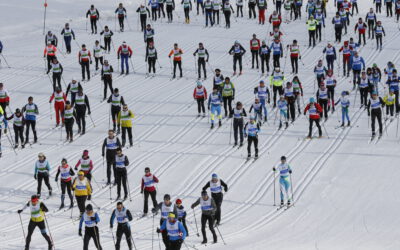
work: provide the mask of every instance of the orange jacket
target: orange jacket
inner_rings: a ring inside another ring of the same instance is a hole
[[[45,57],[47,53],[48,56],[55,56],[57,49],[54,45],[49,45],[51,46],[46,46],[44,50],[44,55]]]
[[[183,54],[183,51],[182,50],[178,48],[179,49],[174,50],[176,49],[172,49],[169,54],[168,56],[170,57],[171,55],[175,56],[173,58],[174,61],[181,61],[181,54]]]

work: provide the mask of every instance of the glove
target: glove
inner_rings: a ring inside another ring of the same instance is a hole
[[[21,209],[17,211],[19,214],[22,213],[23,210]]]
[[[120,57],[120,56],[118,56],[117,58],[119,61]]]
[[[50,71],[47,71],[46,74],[49,74]]]
[[[131,58],[131,55],[129,55],[129,58]]]
[[[157,228],[156,231],[158,233],[162,232],[161,231],[160,228]]]
[[[92,61],[90,61],[90,64],[92,64]]]
[[[210,106],[208,106],[208,110],[210,110]]]
[[[168,57],[171,58],[171,56]]]
[[[208,59],[204,60],[207,62],[208,62]]]
[[[244,136],[245,137],[247,138],[247,133],[245,133]]]
[[[322,26],[325,28],[325,25]]]
[[[6,102],[5,105],[8,106],[9,106],[9,102]]]
[[[75,171],[79,170],[77,169],[79,168],[75,167]]]
[[[191,205],[191,209],[194,209],[194,205]]]
[[[227,192],[228,192],[228,188],[225,188],[224,191]]]
[[[147,58],[145,58],[145,62],[147,62]]]
[[[292,172],[292,170],[289,170],[289,174],[293,173]]]
[[[37,179],[37,175],[35,173],[34,178],[36,181]]]
[[[283,54],[281,54],[281,58],[283,58]]]
[[[81,64],[83,63],[79,62],[80,65],[83,65]]]
[[[267,103],[270,104],[270,99],[268,99]]]
[[[301,56],[299,56],[300,61],[301,60]]]
[[[102,82],[104,79],[104,77],[102,75],[101,78]]]
[[[79,229],[79,234],[78,232],[79,236],[82,236],[82,231],[83,230]]]
[[[4,134],[7,134],[7,128],[4,129]]]
[[[193,56],[195,56],[195,53],[193,53]]]
[[[91,217],[91,221],[96,221],[96,218],[95,217]]]
[[[102,155],[103,159],[105,155],[103,152]]]
[[[88,196],[87,200],[90,201],[91,199],[91,195],[88,195]]]
[[[156,209],[154,208],[153,207],[151,211],[153,212],[151,213],[156,213]]]
[[[57,176],[55,179],[55,182],[59,181],[58,180]]]
[[[143,194],[143,192],[145,191],[141,190],[141,194]]]
[[[90,112],[89,110],[88,115],[91,115],[91,111]]]
[[[273,171],[276,171],[275,167],[273,167]]]
[[[368,118],[370,115],[370,113],[368,113]]]

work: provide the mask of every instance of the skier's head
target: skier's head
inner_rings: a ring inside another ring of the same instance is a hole
[[[146,173],[150,173],[150,168],[148,167],[145,168],[145,173],[148,174]]]
[[[277,13],[275,9],[273,12],[273,15],[276,15]]]
[[[127,45],[126,41],[123,41],[122,44],[123,47],[126,47]]]
[[[329,69],[327,73],[330,77],[331,76],[333,75],[333,70],[331,69]]]
[[[170,222],[174,222],[175,220],[175,214],[173,213],[169,213],[168,218],[168,219]]]
[[[279,67],[275,67],[274,70],[276,72],[280,72],[280,68]]]
[[[164,204],[165,202],[168,206],[171,202],[170,199],[171,201],[171,198],[169,194],[165,194],[164,197]]]
[[[380,26],[381,25],[381,21],[377,21],[377,25]]]
[[[33,103],[33,97],[31,96],[29,97],[28,98],[28,103],[31,104]]]
[[[90,8],[93,9],[94,9],[94,5],[92,4]]]
[[[212,180],[213,182],[217,182],[218,180],[218,175],[215,173],[213,173],[212,176]]]
[[[360,17],[358,20],[358,23],[362,23],[363,21],[362,17],[361,19]]]
[[[377,67],[377,64],[375,63],[373,63],[372,67],[375,68]]]
[[[344,45],[346,48],[349,44],[349,41],[344,41]]]
[[[315,103],[315,101],[314,97],[310,97],[309,102],[311,104]]]
[[[108,60],[104,60],[104,65],[106,66],[110,65],[109,64]]]
[[[292,83],[291,82],[287,82],[286,85],[286,86],[290,88],[292,85]]]
[[[354,41],[354,39],[352,37],[349,39],[350,43],[353,43]]]
[[[280,95],[280,100],[282,100],[282,102],[285,98],[285,96],[284,95]]]
[[[4,84],[0,82],[0,89],[2,89],[4,85],[2,85]]]
[[[31,198],[31,202],[34,206],[35,205],[38,203],[39,199],[40,198],[36,195],[32,195]]]
[[[150,30],[151,28],[151,24],[147,24],[146,27],[146,29]]]
[[[71,81],[73,81],[71,82],[75,84],[77,82],[75,77],[73,77]]]
[[[377,98],[377,92],[376,91],[372,91],[371,94],[372,98],[375,99]]]
[[[341,93],[341,97],[342,95],[343,97],[347,95],[347,92],[346,91],[342,91]]]
[[[70,108],[71,104],[72,103],[68,100],[64,103],[66,104],[66,108]]]
[[[121,3],[119,3],[119,7],[123,7],[123,4]]]
[[[200,49],[204,48],[203,42],[202,44],[200,41],[199,46],[199,48],[202,48]]]
[[[259,84],[262,88],[263,86],[264,88],[265,84],[264,80],[260,80]]]
[[[64,166],[67,164],[67,161],[64,157],[61,161],[61,165]]]
[[[154,47],[154,43],[153,42],[149,42],[149,48],[153,49],[152,48]]]
[[[51,42],[49,40],[47,43],[48,46],[51,46]]]
[[[373,13],[373,8],[370,8],[369,12],[372,13]]]
[[[255,123],[255,119],[254,115],[251,115],[250,118],[250,123],[254,124]]]
[[[83,88],[82,87],[78,87],[78,95],[81,96],[83,95]]]
[[[48,35],[51,36],[52,34],[52,32],[50,31],[48,31]]]
[[[221,72],[221,71],[218,67],[216,70],[215,68],[215,72],[218,76]]]
[[[203,85],[201,81],[197,81],[196,83],[197,87],[201,87]]]
[[[16,114],[21,114],[21,112],[19,108],[18,107],[15,111]]]
[[[105,31],[108,31],[110,29],[108,28],[110,27],[106,26],[104,27]]]
[[[297,75],[295,75],[292,80],[292,82],[299,82],[299,79]]]
[[[116,150],[117,155],[120,156],[122,155],[122,151],[121,147],[118,147]]]
[[[201,197],[205,200],[209,199],[208,198],[208,195],[207,190],[206,192],[205,190],[201,192]]]
[[[297,40],[293,40],[293,44],[296,45],[297,44]]]
[[[320,88],[321,90],[325,90],[326,88],[325,84],[323,83],[325,82],[321,82],[320,84]]]
[[[93,206],[91,204],[87,204],[89,205],[86,205],[85,209],[87,214],[89,214],[93,212]]]
[[[255,102],[257,105],[260,101],[258,97],[255,98]]]
[[[225,77],[225,83],[229,83],[230,82],[230,78],[229,77]]]
[[[266,41],[264,40],[262,40],[262,45],[266,45]]]
[[[96,39],[95,44],[98,45],[99,43],[98,39],[97,41]]]
[[[339,12],[336,12],[336,17],[339,17]]]
[[[89,155],[89,151],[85,149],[83,152],[82,157],[88,157]]]
[[[239,41],[237,40],[233,43],[236,45],[240,45]]]
[[[275,43],[279,43],[279,38],[275,38],[274,41]]]
[[[393,95],[395,90],[393,89],[395,88],[390,88],[389,90],[389,94],[392,95]]]
[[[56,87],[55,90],[55,92],[60,93],[61,91],[60,87]]]
[[[328,42],[327,45],[329,48],[332,47],[332,43],[330,42]]]
[[[57,57],[53,58],[52,62],[54,63],[52,64],[57,64],[58,62],[57,58],[55,58]]]
[[[314,19],[314,16],[312,15],[310,15],[309,19],[312,20]]]
[[[213,88],[213,92],[214,94],[218,92],[218,87],[214,86]]]
[[[320,66],[324,63],[323,62],[320,58],[320,60],[318,60],[318,66]]]
[[[124,207],[122,202],[120,200],[118,203],[117,201],[116,207],[118,211],[122,211],[122,210]]]
[[[286,162],[286,156],[281,156],[281,162],[284,163]]]
[[[175,203],[176,203],[176,205],[180,206],[182,204],[182,200],[178,198]]]
[[[39,161],[44,161],[46,158],[44,154],[43,153],[39,153],[38,156]]]
[[[254,40],[256,38],[256,34],[254,34],[252,36]]]
[[[69,28],[69,23],[66,23],[65,26],[65,28]]]
[[[176,43],[174,43],[174,49],[177,49],[178,48],[178,44]]]
[[[241,102],[237,102],[236,105],[237,109],[241,109],[243,105],[242,104]]]
[[[114,130],[110,129],[108,131],[108,136],[109,138],[113,138],[114,136]]]
[[[128,108],[127,104],[124,104],[123,107],[123,111],[127,111],[128,109]]]
[[[114,88],[113,93],[114,91],[114,95],[117,95],[119,93],[119,89],[118,88]]]

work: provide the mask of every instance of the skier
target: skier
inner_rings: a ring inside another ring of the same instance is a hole
[[[51,45],[52,45],[56,47],[57,47],[58,41],[58,39],[55,34],[54,34],[50,31],[49,30],[45,38],[45,45],[49,43],[50,41]]]
[[[168,215],[168,220],[164,221],[160,228],[157,228],[157,233],[161,233],[167,235],[165,236],[166,240],[164,243],[165,243],[167,248],[166,249],[176,250],[180,250],[181,246],[185,239],[187,235],[185,228],[179,220],[176,220],[176,216],[173,212]]]
[[[312,96],[309,100],[309,105],[308,103],[304,110],[304,114],[305,116],[308,110],[309,116],[309,133],[307,139],[311,139],[312,137],[312,131],[313,123],[315,122],[319,132],[319,136],[321,139],[322,135],[322,132],[320,124],[320,115],[323,111],[321,107],[318,103],[315,103],[315,100]]]
[[[366,38],[365,34],[367,26],[367,24],[363,22],[362,18],[359,18],[359,20],[357,24],[355,26],[355,30],[354,28],[355,34],[358,29],[359,37],[358,44],[362,45],[361,44],[361,43],[362,37],[364,42],[363,44],[365,47],[366,43]]]
[[[193,2],[196,2],[196,5],[197,15],[199,15],[199,9],[203,10],[202,11],[203,16],[204,14],[205,2],[204,4],[203,0],[196,0]],[[207,3],[207,0],[206,1]]]
[[[287,114],[289,120],[291,117],[292,123],[294,122],[296,117],[295,106],[295,100],[296,98],[293,87],[291,82],[287,82],[284,91],[284,96],[287,102],[287,105],[289,109]]]
[[[207,77],[206,70],[206,62],[208,62],[209,58],[209,54],[207,50],[206,48],[205,50],[203,43],[199,43],[199,48],[197,48],[193,55],[194,56],[198,55],[197,63],[198,69],[197,67],[198,73],[198,80],[202,79],[201,78],[201,66],[203,69],[204,75],[204,79],[205,81]]]
[[[153,28],[152,28],[150,24],[147,24],[146,29],[144,31],[144,41],[146,44],[146,48],[148,47],[150,43],[153,43],[154,46],[154,38],[155,32]]]
[[[86,75],[88,79],[89,82],[91,77],[90,72],[90,65],[88,64],[92,64],[92,59],[90,51],[87,49],[85,44],[82,44],[82,48],[79,53],[78,56],[78,62],[81,66],[82,74],[82,81],[85,81],[85,72],[86,70]]]
[[[208,21],[210,21],[210,24],[212,28],[214,24],[215,23],[212,16],[213,12],[213,2],[210,0],[205,0],[204,4],[203,13],[204,16],[204,8],[205,10],[205,23],[206,21],[205,27],[208,27]],[[198,10],[198,6],[197,9],[197,15],[199,15]],[[200,3],[198,2],[203,0],[197,0],[197,3]],[[219,16],[218,19],[219,21]]]
[[[243,74],[242,73],[242,58],[246,51],[243,47],[239,42],[240,41],[235,41],[234,45],[231,48],[228,52],[228,54],[233,55],[233,71],[234,69],[233,75],[236,75],[236,65],[238,62],[239,66],[239,75]]]
[[[283,56],[283,46],[279,39],[275,38],[273,43],[271,44],[270,49],[272,51],[273,57],[273,67],[275,68],[280,67],[280,58],[284,57]]]
[[[277,167],[273,167],[273,171],[279,171],[280,179],[279,177],[280,189],[280,194],[281,202],[280,207],[284,206],[285,195],[286,196],[287,204],[287,206],[290,206],[292,197],[289,192],[290,186],[291,186],[291,182],[289,177],[292,173],[292,171],[290,165],[286,162],[286,158],[287,157],[283,156],[281,158],[281,162]]]
[[[290,52],[290,56],[292,69],[292,74],[298,74],[298,62],[299,58],[301,60],[300,50],[300,46],[298,45],[297,40],[293,40],[293,42],[291,45],[287,45],[287,49],[288,48]]]
[[[267,7],[267,1],[265,0],[256,0],[257,6],[259,11],[258,15],[259,13],[259,24],[265,25],[263,24],[265,24],[265,11]]]
[[[202,213],[201,220],[201,229],[203,237],[202,245],[203,244],[207,244],[207,237],[205,229],[207,223],[208,221],[209,228],[213,236],[213,244],[217,243],[217,236],[214,229],[214,220],[215,214],[217,209],[216,204],[213,198],[208,196],[207,191],[205,191],[205,190],[201,192],[201,197],[196,200],[196,202],[191,205],[192,210],[193,209],[200,204],[201,206]]]
[[[247,160],[249,160],[251,156],[251,147],[252,143],[254,143],[255,151],[255,159],[259,158],[258,157],[258,133],[260,130],[260,124],[258,123],[256,123],[255,118],[254,116],[250,116],[250,121],[245,124],[244,129],[244,136],[248,138],[248,145],[247,149],[248,153]]]
[[[115,11],[115,15],[116,13],[118,18],[120,29],[120,31],[123,32],[124,30],[124,20],[127,16],[127,12],[125,8],[122,3],[119,3],[119,5]]]
[[[31,218],[29,222],[28,229],[28,234],[26,238],[25,249],[28,250],[30,245],[31,237],[35,228],[39,227],[43,237],[45,238],[48,244],[48,250],[52,250],[54,246],[54,245],[51,239],[48,235],[46,231],[45,217],[45,213],[49,211],[45,204],[44,203],[39,201],[39,197],[35,195],[32,195],[30,201],[21,209],[17,211],[19,214],[22,213],[25,208],[30,207],[31,214]]]
[[[213,9],[212,11],[213,15],[213,23],[219,25],[219,21],[220,17],[219,13],[222,7],[222,1],[220,0],[214,0],[212,1]]]
[[[176,202],[175,202],[177,210],[177,217],[178,219],[182,224],[185,229],[187,234],[186,236],[190,236],[189,235],[188,229],[186,223],[186,218],[187,214],[183,205],[182,204],[182,200],[180,199],[176,199]]]
[[[129,222],[133,220],[132,214],[131,213],[129,209],[125,208],[122,202],[117,202],[116,209],[114,209],[111,215],[110,221],[110,225],[111,231],[114,223],[114,219],[116,219],[118,224],[116,234],[117,240],[115,246],[115,250],[120,250],[120,244],[122,237],[123,234],[125,234],[126,239],[129,250],[133,249],[132,248],[132,238],[130,226]]]
[[[298,77],[299,76],[294,76],[292,80],[292,84],[294,93],[296,98],[295,97],[295,101],[296,101],[299,114],[299,115],[301,114],[300,103],[300,97],[302,100],[303,96],[303,90],[302,85]],[[304,104],[304,101],[303,102]]]
[[[8,125],[7,118],[6,120],[5,115],[1,114],[0,115],[0,159],[2,155],[1,141],[2,129],[4,126],[4,134],[7,134]]]
[[[89,102],[89,100],[86,94],[83,93],[83,89],[78,87],[78,92],[75,98],[75,101],[70,104],[75,108],[76,115],[75,119],[78,126],[78,134],[84,135],[86,130],[86,110],[88,110],[88,114],[90,117],[91,113]]]
[[[50,61],[50,66],[47,71],[46,74],[49,74],[50,70],[52,70],[53,89],[53,92],[57,91],[56,90],[56,85],[58,85],[58,88],[61,89],[61,79],[63,71],[63,69],[62,65],[58,62],[57,58],[53,58],[51,62]]]
[[[70,90],[71,92],[71,99],[70,97],[71,102],[75,102],[76,94],[78,93],[78,89],[82,87],[80,83],[81,82],[77,82],[76,78],[73,77],[71,81],[68,85],[66,92],[66,96],[68,97],[68,94]]]
[[[250,41],[250,49],[252,57],[252,69],[254,69],[254,61],[256,61],[256,67],[258,70],[259,66],[259,62],[258,57],[261,44],[259,39],[257,38],[256,34],[253,34],[252,39]]]
[[[235,98],[235,87],[233,83],[231,82],[229,77],[225,77],[225,80],[222,89],[222,97],[224,105],[225,118],[226,117],[228,117],[228,110],[229,112],[229,118],[231,118],[233,114],[231,113],[232,111],[232,102]]]
[[[118,61],[121,57],[121,75],[125,73],[124,68],[124,64],[126,68],[126,75],[130,74],[129,73],[129,64],[128,59],[130,59],[133,53],[131,47],[127,45],[127,44],[124,40],[122,44],[118,49],[117,53],[118,57]]]
[[[183,6],[185,17],[185,22],[186,24],[190,24],[190,14],[189,14],[192,9],[192,4],[190,0],[182,0],[181,3]]]
[[[239,12],[241,13],[241,17],[243,17],[243,0],[236,0],[237,17],[239,17]]]
[[[288,104],[286,100],[284,95],[281,95],[278,101],[277,100],[277,105],[279,110],[279,128],[277,129],[281,129],[282,127],[282,116],[285,122],[285,129],[289,128],[288,127]],[[277,113],[278,111],[278,110],[276,111]]]
[[[278,28],[279,28],[281,23],[282,23],[282,19],[280,14],[276,11],[272,11],[274,12],[270,15],[269,19],[269,23],[272,24],[273,29]]]
[[[86,211],[80,219],[79,226],[79,231],[78,235],[82,237],[82,226],[84,222],[85,224],[85,234],[83,238],[83,242],[84,246],[83,247],[84,250],[88,250],[89,248],[89,242],[92,237],[95,245],[98,250],[102,250],[100,243],[99,233],[100,233],[98,228],[97,225],[100,221],[100,219],[97,213],[93,211],[93,208],[91,204],[88,204],[85,209]]]
[[[252,19],[252,16],[255,20],[256,18],[256,13],[255,9],[257,0],[248,0],[249,17],[249,19]]]
[[[400,0],[397,0],[395,4],[395,5],[396,21],[399,22],[400,16]]]
[[[154,46],[153,42],[150,42],[146,50],[145,61],[146,62],[148,63],[148,71],[147,75],[150,75],[152,68],[153,70],[153,74],[152,76],[154,77],[156,73],[156,62],[158,59],[157,51]]]
[[[71,143],[73,140],[73,131],[74,117],[76,117],[76,113],[75,109],[71,106],[71,104],[69,100],[68,99],[65,103],[65,107],[64,111],[62,115],[63,119],[63,125],[65,125],[66,135],[67,135],[66,140],[67,141],[69,140]]]
[[[232,111],[234,120],[233,118],[234,141],[235,139],[234,147],[238,145],[238,133],[240,133],[240,142],[239,147],[243,146],[243,142],[244,140],[243,135],[244,121],[243,117],[246,117],[247,115],[245,110],[241,102],[237,102],[236,106]]]
[[[155,183],[159,183],[159,182],[158,178],[151,173],[149,167],[145,167],[145,175],[142,177],[141,182],[141,194],[143,194],[144,199],[144,203],[143,216],[146,216],[148,211],[148,197],[150,196],[152,200],[153,204],[153,209],[157,207],[158,205],[156,197],[157,195],[157,191],[155,185]]]
[[[56,121],[56,127],[58,127],[60,123],[60,117],[61,119],[63,112],[64,114],[64,109],[65,103],[67,99],[67,96],[63,93],[59,87],[57,87],[56,86],[55,91],[51,96],[49,101],[50,105],[54,98],[54,101],[55,99],[54,106]]]
[[[324,117],[326,122],[328,118],[328,90],[324,84],[322,82],[318,90],[317,91],[316,96],[318,104],[322,107],[323,111],[322,113],[321,111],[321,118]]]
[[[374,39],[374,28],[377,21],[376,15],[373,10],[373,8],[370,8],[370,11],[366,14],[365,21],[368,25],[368,39],[370,39],[372,33],[372,39]]]
[[[151,11],[152,21],[157,21],[157,11],[159,6],[158,5],[158,0],[149,0],[148,5],[149,6],[151,6]]]
[[[22,113],[25,113],[25,118],[24,116],[26,126],[25,139],[25,143],[26,145],[29,141],[29,130],[31,126],[32,130],[34,137],[34,143],[38,142],[37,141],[36,124],[36,116],[39,115],[39,111],[37,105],[33,103],[33,97],[31,96],[29,97],[28,98],[28,104],[25,105],[22,109]]]
[[[15,113],[8,117],[7,120],[13,120],[13,127],[15,138],[15,144],[14,148],[18,148],[19,142],[19,138],[21,142],[21,147],[23,148],[25,147],[23,134],[25,122],[25,120],[19,108],[18,107],[15,111]],[[5,117],[5,114],[3,114],[3,117]]]
[[[348,114],[350,105],[350,102],[348,97],[349,93],[348,91],[342,91],[341,96],[337,101],[335,104],[336,105],[340,103],[341,104],[342,116],[342,120],[341,127],[344,127],[345,119],[346,117],[348,124],[347,122],[347,126],[350,126],[350,119]]]
[[[61,161],[61,165],[58,168],[57,173],[55,178],[55,182],[58,182],[58,178],[60,175],[61,192],[62,190],[60,210],[64,208],[65,193],[67,190],[70,200],[70,204],[69,208],[71,209],[74,205],[73,196],[71,191],[72,189],[72,178],[75,174],[71,167],[67,164],[67,161],[64,157]]]
[[[42,182],[44,179],[45,184],[47,187],[49,191],[49,196],[53,195],[52,194],[52,188],[49,182],[50,165],[46,159],[45,155],[43,153],[39,153],[38,155],[38,159],[35,163],[34,177],[37,182],[38,182],[37,191],[37,196],[40,197],[41,195],[41,190]]]
[[[325,82],[328,94],[328,110],[329,112],[331,105],[332,107],[332,114],[335,110],[335,103],[334,99],[335,89],[337,82],[332,70],[328,70],[327,77],[326,75]]]
[[[398,76],[397,75],[397,70],[393,68],[392,75],[388,80],[386,83],[387,84],[389,89],[392,90],[395,95],[395,104],[396,116],[398,116],[400,112],[399,99],[399,87],[400,77]]]
[[[374,2],[376,5],[376,12],[379,13],[377,12],[381,13],[381,9],[382,3],[383,0],[375,0]]]
[[[231,12],[234,13],[235,13],[232,6],[229,2],[229,0],[225,0],[224,2],[223,0],[223,5],[222,7],[223,13],[225,17],[225,21],[226,25],[225,28],[229,29],[230,27],[230,22]]]
[[[216,70],[215,68],[215,74],[213,80],[213,87],[217,87],[218,91],[218,92],[222,93],[222,88],[224,83],[224,79],[225,79],[223,75],[221,74],[221,70],[217,68]]]
[[[115,171],[116,165],[115,161],[116,149],[121,146],[119,138],[114,135],[114,130],[109,130],[108,133],[108,137],[104,139],[104,141],[102,147],[102,151],[103,163],[104,161],[104,157],[106,154],[107,168],[107,185],[111,185],[111,165],[114,175],[114,182],[116,185],[115,176]],[[107,149],[106,153],[105,149]]]
[[[110,53],[112,40],[112,36],[115,34],[107,27],[109,26],[105,26],[103,31],[99,32],[101,33],[99,34],[104,36],[104,50],[108,52],[109,55]],[[113,43],[112,45],[114,46]],[[115,49],[114,50],[115,52]]]
[[[354,50],[349,46],[349,42],[348,41],[344,41],[344,45],[339,49],[339,53],[342,52],[343,56],[343,76],[346,76],[346,68],[347,70],[347,77],[349,77],[350,71],[350,58],[352,54],[352,50]]]
[[[79,171],[81,171],[83,172],[85,177],[90,181],[92,180],[92,176],[93,164],[92,160],[91,160],[89,155],[89,151],[85,149],[82,154],[82,156],[78,161],[75,166],[75,170],[78,171],[78,166],[79,167],[80,165],[80,169]]]
[[[385,31],[381,23],[381,21],[378,21],[376,27],[375,25],[374,31],[376,36],[377,46],[377,51],[379,47],[380,50],[382,50],[382,37],[385,36],[386,36]]]
[[[273,108],[277,107],[276,106],[276,103],[277,91],[279,96],[282,95],[283,95],[284,91],[283,90],[283,82],[285,81],[285,77],[284,76],[281,72],[279,67],[275,67],[273,72],[270,77],[270,85],[272,85],[273,91],[273,101],[274,103]]]
[[[171,198],[169,194],[165,194],[164,197],[164,201],[159,203],[156,207],[152,209],[153,216],[155,216],[156,215],[158,210],[162,210],[161,211],[160,225],[161,227],[171,214],[173,214],[175,219],[177,214],[177,210],[176,205],[171,202]],[[166,249],[170,249],[169,248],[168,234],[166,230],[162,230],[162,238],[163,242],[166,247]]]
[[[175,43],[173,48],[168,55],[168,56],[170,59],[173,54],[173,75],[172,79],[174,79],[176,76],[176,68],[178,65],[180,72],[180,78],[184,77],[183,76],[182,71],[182,57],[183,51],[179,48],[177,43]]]
[[[92,34],[97,34],[97,21],[98,21],[100,16],[99,11],[93,6],[95,5],[91,5],[90,9],[88,10],[86,14],[86,18],[88,18],[90,15],[90,21]]]
[[[334,68],[334,61],[337,59],[336,50],[335,48],[329,41],[327,47],[324,48],[323,53],[326,54],[326,58],[328,69],[328,70],[331,69],[333,70]]]
[[[392,121],[394,117],[395,103],[396,97],[393,89],[390,89],[388,93],[387,93],[383,99],[384,102],[386,107],[386,118],[387,120],[390,113],[391,119]]]
[[[261,61],[261,65],[262,75],[264,75],[264,65],[266,65],[267,75],[269,74],[269,70],[270,70],[269,66],[269,62],[271,50],[266,44],[265,40],[263,40],[262,43],[261,47],[259,49],[259,53]]]
[[[50,64],[51,62],[56,56],[57,49],[56,46],[52,45],[51,42],[48,42],[46,48],[45,46],[43,58],[47,58],[47,72],[50,68]]]
[[[351,56],[350,60],[350,64],[353,71],[353,89],[355,89],[356,85],[356,81],[358,85],[360,82],[360,76],[361,70],[365,70],[365,63],[364,59],[360,56],[359,56],[357,51],[355,51],[353,56]]]
[[[291,20],[292,22],[293,8],[292,10],[293,0],[287,0],[283,2],[285,12],[284,15],[285,16],[284,21],[286,24],[290,23]],[[289,18],[289,14],[290,16],[290,21]]]
[[[71,53],[71,39],[75,40],[75,35],[74,31],[70,28],[69,23],[66,23],[64,28],[62,29],[61,34],[62,35],[64,36],[64,40],[66,47],[66,53],[69,54]]]
[[[116,88],[113,90],[113,94],[108,98],[107,103],[111,103],[111,117],[113,124],[113,131],[117,131],[117,134],[121,133],[120,132],[120,126],[116,127],[116,123],[118,118],[118,114],[120,113],[121,109],[121,105],[125,105],[124,97],[119,94],[119,90],[120,89]]]
[[[307,21],[306,23],[308,27],[309,39],[309,47],[311,47],[311,43],[313,43],[313,47],[317,46],[316,45],[316,35],[317,25],[319,25],[319,24],[318,20],[314,19],[314,17],[312,14]]]
[[[211,129],[215,128],[214,127],[214,122],[215,114],[216,112],[219,119],[219,127],[222,126],[222,119],[221,110],[222,96],[217,87],[215,85],[213,88],[213,92],[210,94],[208,102],[208,110],[211,110]]]
[[[270,38],[274,39],[272,40],[276,39],[280,40],[282,38],[283,34],[279,29],[280,28],[274,28],[270,33],[269,31]]]
[[[99,68],[99,61],[102,66],[103,64],[103,51],[101,51],[106,49],[102,46],[100,44],[98,40],[96,40],[93,49],[93,54],[95,61],[95,70],[97,71]]]
[[[211,194],[211,196],[214,201],[216,206],[215,217],[214,216],[216,226],[219,226],[221,221],[221,207],[223,199],[223,191],[222,193],[223,189],[225,193],[228,192],[228,186],[224,181],[220,179],[216,173],[213,173],[211,177],[212,177],[211,181],[207,182],[207,183],[202,189],[203,192],[210,188]],[[244,113],[245,115],[245,110]]]
[[[392,4],[394,3],[394,0],[385,0],[384,4],[386,5],[387,16],[388,18],[390,14],[390,17],[393,17],[393,8]]]
[[[124,188],[124,200],[126,200],[128,196],[127,181],[127,172],[126,167],[129,166],[129,161],[127,156],[123,154],[122,153],[122,149],[117,147],[116,152],[115,160],[116,164],[116,173],[115,171],[117,186],[117,196],[116,200],[120,200],[121,190],[121,181]]]
[[[366,107],[367,103],[367,100],[368,94],[370,91],[369,85],[369,81],[368,79],[365,71],[362,71],[359,83],[358,84],[358,88],[360,92],[361,107]]]
[[[261,106],[264,112],[264,122],[266,122],[267,121],[268,113],[266,106],[267,101],[269,105],[270,101],[270,92],[268,88],[263,80],[260,80],[259,84],[260,85],[254,88],[254,93],[258,98],[260,100]]]
[[[385,104],[385,103],[382,98],[378,96],[376,92],[373,91],[367,105],[368,116],[371,116],[371,119],[372,139],[376,136],[375,129],[375,120],[377,120],[379,125],[379,139],[382,135],[382,130],[383,132],[382,123],[382,108],[384,108]]]
[[[166,6],[166,10],[168,19],[168,23],[172,23],[173,19],[173,10],[175,10],[175,1],[173,0],[165,0]]]
[[[323,62],[322,60],[318,60],[318,62],[316,66],[314,68],[314,72],[316,75],[317,82],[319,87],[320,85],[323,81],[324,80],[328,70],[327,70],[325,66],[323,66]]]
[[[105,60],[101,70],[101,79],[103,80],[104,84],[104,89],[103,102],[106,98],[107,94],[107,86],[110,90],[111,95],[113,93],[112,76],[113,71],[114,73],[113,67],[109,64],[108,60]]]
[[[380,93],[378,91],[378,87],[381,80],[382,76],[381,70],[376,66],[378,65],[374,63],[372,69],[372,80],[374,87],[373,89],[378,93],[376,94]]]
[[[132,119],[135,117],[131,110],[129,110],[127,104],[123,104],[123,106],[122,110],[118,113],[117,122],[118,127],[122,126],[122,147],[126,146],[125,145],[126,139],[126,133],[128,133],[128,137],[130,145],[131,148],[133,146],[132,127]]]
[[[196,85],[198,85],[194,88],[193,95],[194,101],[195,99],[197,103],[198,113],[198,117],[202,116],[201,115],[201,110],[203,113],[203,117],[205,117],[205,108],[204,103],[207,99],[207,91],[205,87],[203,86],[202,82],[198,81],[197,81]]]
[[[140,14],[140,19],[141,31],[143,32],[146,27],[147,16],[147,12],[149,17],[150,15],[150,10],[142,4],[141,4],[136,11],[136,12]]]
[[[341,16],[340,18],[339,12],[336,12],[336,14],[332,19],[332,24],[334,24],[335,34],[335,42],[341,42],[342,32],[343,26],[345,25],[342,21]]]
[[[261,124],[262,118],[262,107],[259,98],[256,97],[254,102],[251,106],[249,110],[249,114],[251,115],[251,112],[254,108],[254,116],[256,121],[260,124]]]
[[[314,15],[315,20],[317,21],[316,30],[316,39],[320,39],[319,40],[320,43],[322,39],[322,25],[325,29],[325,19],[324,15],[321,10],[317,10],[317,11]],[[323,32],[326,33],[326,31]]]
[[[3,83],[1,81],[0,83],[0,114],[3,114],[6,118],[6,108],[9,104],[10,100],[10,97],[8,92],[5,88]]]
[[[84,172],[79,170],[78,174],[78,178],[75,178],[72,185],[72,189],[75,195],[75,196],[80,213],[81,220],[83,216],[82,216],[85,210],[85,206],[86,200],[91,200],[92,189],[91,186],[90,181],[85,177],[84,176]]]

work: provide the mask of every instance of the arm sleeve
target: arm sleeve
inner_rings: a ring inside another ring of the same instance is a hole
[[[80,219],[79,226],[80,231],[82,228],[83,223],[84,221],[84,217],[83,215]]]
[[[115,216],[115,209],[114,209],[110,218],[110,226],[113,225]]]
[[[127,212],[126,212],[128,220],[130,221],[134,220],[133,219],[132,215],[129,209],[127,209]]]
[[[206,189],[210,187],[210,182],[206,182],[208,183],[202,188],[203,191],[208,190]]]

